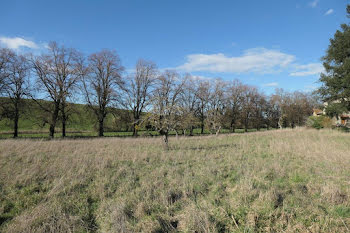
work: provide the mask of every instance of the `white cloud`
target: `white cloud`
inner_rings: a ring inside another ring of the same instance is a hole
[[[271,82],[273,83],[269,83],[263,84],[263,86],[268,87],[274,87],[278,86],[278,83],[276,82]]]
[[[317,89],[319,86],[315,85],[308,85],[304,86],[304,91],[309,92],[311,92]]]
[[[327,16],[325,15],[329,15],[333,13],[335,11],[332,9],[330,9],[323,15]]]
[[[310,64],[302,65],[296,65],[295,69],[297,69],[294,72],[290,73],[290,76],[303,76],[314,75],[318,75],[325,70],[324,69],[322,65],[323,64],[317,63],[308,63]]]
[[[13,49],[17,49],[21,47],[27,47],[33,49],[37,49],[39,46],[35,43],[32,41],[26,40],[22,38],[18,37],[11,38],[9,37],[0,37],[0,43],[8,48]]]
[[[310,1],[309,6],[312,6],[310,7],[314,8],[318,5],[319,1],[320,0],[315,0],[311,2]]]
[[[228,57],[221,53],[213,54],[191,54],[187,56],[187,62],[180,66],[176,68],[183,71],[191,72],[200,71],[213,72],[236,73],[246,73],[250,72],[261,73],[273,73],[279,71],[280,69],[289,65],[295,60],[295,56],[284,53],[277,50],[271,50],[264,48],[255,48],[244,51],[243,55],[236,57]]]
[[[191,77],[195,80],[211,80],[215,78],[211,77],[210,77],[198,75],[192,75]]]

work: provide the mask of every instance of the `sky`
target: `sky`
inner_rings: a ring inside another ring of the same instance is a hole
[[[35,0],[31,1],[1,0],[0,29],[0,46],[12,48],[19,52],[31,52],[38,54],[45,51],[46,45],[51,41],[55,41],[62,45],[75,48],[87,55],[103,49],[113,49],[117,51],[127,72],[132,72],[136,62],[141,58],[155,62],[160,70],[175,69],[182,74],[188,73],[203,78],[221,78],[225,80],[240,79],[243,83],[255,86],[267,93],[271,93],[277,88],[282,88],[288,91],[311,91],[319,86],[319,75],[323,70],[321,57],[325,55],[330,39],[342,23],[348,23],[350,19],[346,18],[346,5],[350,4],[350,0],[226,0],[207,1],[187,0],[128,0],[123,1],[85,0]]]

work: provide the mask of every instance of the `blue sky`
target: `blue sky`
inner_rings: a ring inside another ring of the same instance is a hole
[[[160,69],[175,68],[181,73],[189,72],[194,75],[211,78],[220,77],[226,80],[239,78],[242,82],[256,86],[268,93],[272,92],[276,87],[288,90],[310,91],[318,86],[317,80],[322,69],[320,58],[325,54],[330,39],[341,24],[349,22],[345,12],[346,4],[350,4],[348,0],[265,0],[237,1],[145,0],[113,1],[66,0],[24,1],[9,0],[1,2],[2,10],[0,17],[0,46],[13,48],[19,51],[32,51],[36,53],[43,51],[48,41],[55,41],[68,47],[74,47],[86,54],[98,51],[104,48],[115,49],[121,57],[122,64],[130,71],[138,59],[142,58],[154,61]]]

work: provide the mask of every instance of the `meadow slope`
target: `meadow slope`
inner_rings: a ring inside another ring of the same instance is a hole
[[[161,138],[114,138],[63,140],[0,140],[0,232],[255,232],[259,231],[288,232],[347,232],[350,227],[350,134],[327,130],[288,129],[253,133],[202,137],[170,138],[170,151],[164,151],[161,142]]]

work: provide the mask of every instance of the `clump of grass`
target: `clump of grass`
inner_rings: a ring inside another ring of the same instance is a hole
[[[56,140],[51,141],[39,140],[0,140],[0,232],[7,232],[240,232],[279,231],[344,232],[350,228],[350,153],[350,135],[338,131],[295,129],[260,132],[247,134],[184,138],[172,139],[170,151],[163,151],[161,138],[119,138]]]

